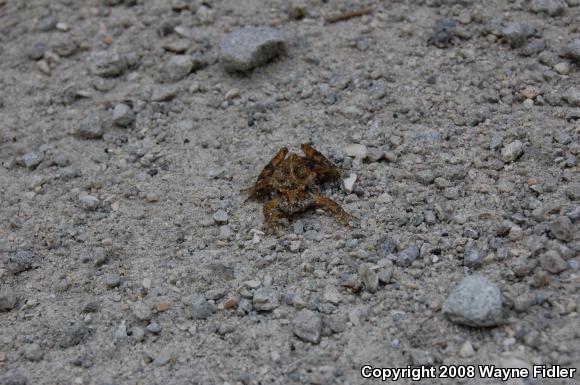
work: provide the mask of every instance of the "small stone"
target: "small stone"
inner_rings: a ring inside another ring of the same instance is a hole
[[[278,307],[279,305],[278,297],[276,292],[269,288],[261,287],[254,292],[252,303],[254,308],[259,311],[271,311]]]
[[[565,55],[570,58],[578,62],[580,62],[580,37],[579,39],[575,39],[569,42],[566,47],[565,50]]]
[[[25,167],[29,169],[34,169],[41,163],[43,159],[43,155],[37,152],[28,152],[22,156],[22,161]]]
[[[575,107],[580,107],[580,87],[576,87],[575,86],[568,88],[568,90],[564,93],[563,98],[570,106]]]
[[[218,238],[221,240],[226,240],[230,239],[232,232],[231,234],[231,229],[229,225],[221,225],[219,229],[219,233]]]
[[[212,218],[218,224],[227,224],[228,222],[228,215],[226,211],[222,209],[220,209],[215,213],[214,214]]]
[[[490,142],[489,146],[491,150],[496,150],[500,148],[502,144],[503,140],[503,137],[498,133],[494,133],[494,134],[491,139]]]
[[[23,350],[24,356],[27,360],[32,362],[36,362],[40,361],[43,357],[44,353],[40,345],[36,343],[32,343],[26,345]]]
[[[53,16],[49,14],[42,17],[38,20],[36,27],[37,30],[41,32],[48,32],[53,30],[56,29],[57,23],[58,23],[57,19]]]
[[[358,270],[358,274],[365,287],[367,291],[371,293],[375,293],[378,289],[379,285],[379,278],[375,271],[367,264],[360,265]]]
[[[16,294],[11,291],[7,289],[2,289],[0,292],[0,313],[4,312],[8,312],[15,308],[18,302],[18,298]]]
[[[565,14],[568,8],[565,0],[532,0],[530,4],[530,10],[535,13],[545,13],[553,17],[557,16],[561,16]]]
[[[435,22],[431,36],[430,34],[429,43],[434,45],[440,48],[446,48],[451,45],[454,36],[456,25],[456,21],[449,19],[440,19]]]
[[[32,269],[33,255],[31,252],[25,251],[19,251],[9,256],[5,261],[5,265],[8,271],[14,274],[18,274],[25,271]]]
[[[435,363],[435,359],[433,355],[430,351],[414,348],[410,348],[408,352],[410,356],[412,364],[416,366],[425,366],[432,367]]]
[[[98,247],[94,249],[93,254],[93,262],[96,267],[99,267],[105,264],[109,261],[109,255],[105,249],[101,247]]]
[[[212,303],[207,301],[204,297],[200,296],[195,296],[191,302],[191,317],[195,319],[206,319],[216,312],[217,310],[216,306]]]
[[[78,130],[78,135],[83,138],[88,139],[99,139],[103,137],[104,131],[103,125],[101,120],[98,116],[94,115],[90,115],[85,118],[79,123]]]
[[[301,242],[300,240],[290,241],[290,246],[289,248],[291,252],[296,253],[300,251],[301,247]]]
[[[575,201],[579,201],[580,199],[580,183],[578,184],[573,184],[566,189],[566,196],[571,200]]]
[[[504,147],[501,153],[501,160],[505,163],[509,163],[513,161],[523,154],[523,143],[518,140],[510,143]]]
[[[167,350],[165,350],[161,352],[154,358],[153,365],[160,367],[165,365],[169,363],[171,360],[172,356],[171,351]]]
[[[568,269],[569,265],[560,255],[556,250],[550,250],[543,254],[540,258],[540,264],[543,269],[549,272],[554,274],[558,274]]]
[[[233,32],[227,35],[220,44],[220,60],[224,68],[228,71],[247,71],[264,64],[270,61],[281,54],[285,49],[285,37],[278,29],[266,27],[247,27]]]
[[[105,276],[104,281],[105,286],[109,289],[112,289],[117,287],[120,286],[121,280],[120,276],[117,274],[109,274]]]
[[[559,63],[558,63],[553,67],[556,72],[561,75],[568,75],[570,72],[570,64],[567,62],[561,62]]]
[[[154,321],[152,321],[146,328],[146,330],[153,334],[157,335],[158,334],[161,332],[162,328],[160,324]]]
[[[44,55],[47,50],[47,45],[41,42],[37,42],[28,50],[27,55],[29,59],[37,61],[37,60],[41,60],[44,56]]]
[[[354,185],[357,179],[357,174],[353,173],[351,173],[348,178],[343,179],[343,186],[346,192],[351,194],[354,188]]]
[[[366,146],[362,144],[351,144],[344,149],[344,152],[347,156],[357,158],[362,160],[363,159],[367,158],[368,154],[368,150]]]
[[[420,251],[419,253],[419,248],[415,245],[413,244],[408,247],[401,252],[399,254],[396,261],[397,261],[400,266],[406,267],[411,266],[411,264],[419,257]]]
[[[137,342],[141,342],[144,340],[145,336],[145,330],[142,328],[138,326],[133,326],[131,330],[131,338]]]
[[[324,291],[322,297],[323,301],[336,305],[340,303],[342,299],[340,294],[336,288],[337,287],[331,286],[327,286]]]
[[[475,275],[464,278],[454,289],[444,303],[442,309],[443,313],[454,323],[475,327],[487,327],[499,325],[503,318],[503,306],[501,292],[497,286],[480,275]]]
[[[570,219],[566,216],[560,216],[550,224],[550,230],[553,236],[562,241],[568,242],[572,240],[572,223]]]
[[[114,106],[113,113],[113,123],[120,127],[126,127],[130,125],[135,119],[135,115],[131,107],[124,103],[120,103]]]
[[[115,331],[114,338],[115,342],[120,343],[118,342],[123,342],[127,340],[127,334],[126,321],[122,320],[118,326]]]
[[[171,100],[177,96],[179,92],[179,88],[172,86],[161,86],[154,89],[151,97],[151,101],[158,102],[166,102]]]
[[[187,55],[176,55],[172,56],[165,66],[164,71],[165,80],[172,82],[176,82],[183,79],[192,72],[193,66],[193,61],[191,56]]]
[[[258,280],[247,280],[249,281],[245,281],[244,284],[248,289],[253,290],[254,290],[260,287],[261,286],[261,282]]]
[[[157,312],[164,312],[168,310],[170,308],[171,304],[171,303],[166,301],[162,301],[162,302],[155,303],[154,307]]]
[[[61,338],[59,342],[59,346],[64,349],[66,349],[80,344],[84,342],[88,336],[90,331],[87,326],[83,323],[77,323],[77,324],[67,328]]]
[[[301,339],[314,344],[318,344],[320,341],[322,329],[322,320],[318,314],[308,309],[303,309],[297,312],[292,322],[294,334]]]
[[[482,266],[483,261],[483,257],[481,254],[479,249],[475,246],[471,246],[466,249],[464,255],[464,265],[468,267],[473,267],[473,268]]]
[[[92,73],[97,76],[102,77],[116,77],[122,75],[127,70],[128,66],[126,59],[117,52],[98,51],[93,53],[92,53],[89,59],[92,64]]]
[[[538,37],[539,35],[538,30],[531,25],[517,22],[512,22],[507,25],[501,30],[501,34],[506,42],[513,48],[517,48],[523,46],[527,41],[531,37]]]
[[[422,170],[417,172],[415,175],[416,180],[420,183],[424,185],[428,185],[434,181],[435,179],[435,175],[433,171],[429,169],[425,170]]]
[[[98,208],[100,203],[99,199],[91,195],[87,194],[80,194],[79,196],[79,200],[82,208],[87,211],[94,211]]]
[[[463,358],[468,358],[474,356],[475,354],[472,344],[469,340],[466,340],[462,346],[459,352],[459,356]]]
[[[150,306],[141,301],[139,301],[134,304],[133,309],[133,314],[137,320],[142,321],[147,321],[151,320],[152,316],[152,312]]]
[[[99,302],[92,298],[88,298],[82,303],[81,308],[81,312],[84,313],[95,313],[99,311]]]
[[[223,304],[223,308],[226,309],[232,309],[238,306],[239,302],[239,297],[237,296],[231,296],[233,297],[229,297]]]
[[[381,258],[383,258],[387,257],[392,254],[396,251],[397,247],[395,240],[391,237],[387,235],[380,238],[375,247],[376,250],[378,254]]]

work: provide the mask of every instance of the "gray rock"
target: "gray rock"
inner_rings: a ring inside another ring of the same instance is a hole
[[[428,169],[429,170],[422,170],[416,173],[415,177],[418,182],[424,185],[428,185],[433,182],[434,178],[435,180],[435,175],[433,171]]]
[[[22,156],[22,161],[25,167],[29,169],[34,169],[41,163],[43,159],[43,155],[37,152],[28,152]]]
[[[161,332],[162,328],[160,324],[154,321],[152,321],[146,328],[146,330],[153,334],[157,335],[158,334]]]
[[[58,22],[56,18],[53,16],[49,14],[42,17],[38,20],[36,27],[37,30],[41,32],[47,32],[51,31],[55,29]]]
[[[575,201],[579,201],[580,199],[580,184],[571,184],[566,190],[566,196],[571,200]]]
[[[41,360],[43,357],[44,353],[40,345],[36,343],[30,343],[32,344],[27,344],[23,349],[23,353],[25,358],[29,361],[33,362],[37,362]]]
[[[90,115],[81,120],[79,124],[78,131],[78,135],[83,138],[88,139],[98,139],[102,138],[104,133],[104,129],[103,124],[100,118],[96,115]]]
[[[483,258],[478,247],[474,246],[469,246],[471,247],[466,248],[464,255],[464,265],[468,267],[479,267],[481,266],[483,262]]]
[[[254,292],[252,303],[254,308],[259,311],[271,311],[279,306],[279,302],[277,294],[274,290],[266,287],[261,287]]]
[[[566,2],[563,0],[532,0],[530,6],[530,11],[537,13],[545,13],[551,16],[560,16],[565,14],[568,8]]]
[[[87,211],[92,211],[96,210],[99,206],[100,202],[99,199],[91,195],[87,194],[80,194],[79,197],[79,201],[81,205],[82,208]]]
[[[97,267],[99,267],[105,264],[109,261],[109,254],[105,249],[101,247],[96,247],[93,252],[93,256],[92,261],[93,259],[93,264]]]
[[[216,306],[212,303],[207,301],[204,297],[200,296],[195,296],[191,302],[191,317],[195,319],[206,319],[216,312]]]
[[[320,342],[322,327],[322,321],[318,313],[312,311],[307,309],[303,309],[297,312],[292,322],[293,328],[293,333],[302,340],[316,344]]]
[[[91,70],[94,75],[101,77],[116,77],[122,75],[127,70],[128,66],[125,58],[117,52],[98,51],[93,53],[92,53],[89,59],[92,65]]]
[[[440,48],[445,48],[451,45],[454,36],[456,25],[456,21],[449,19],[440,19],[435,22],[431,36],[430,34],[429,43],[434,45]]]
[[[386,235],[387,236],[382,237],[377,243],[375,247],[378,254],[381,258],[384,258],[394,253],[395,252],[397,247],[395,241],[390,236]]]
[[[117,343],[121,343],[126,341],[128,336],[127,334],[126,321],[122,320],[115,331],[114,337],[114,341]]]
[[[5,265],[8,271],[14,274],[18,274],[25,271],[32,269],[33,255],[30,251],[19,251],[9,256],[5,261]]]
[[[496,285],[479,275],[465,277],[453,290],[444,303],[442,309],[443,313],[454,323],[475,327],[488,327],[497,325],[501,323],[503,315],[503,308],[502,297],[499,289]]]
[[[99,302],[97,301],[93,298],[88,298],[82,303],[81,308],[81,312],[84,313],[95,313],[99,311]]]
[[[580,37],[579,39],[575,39],[569,42],[566,47],[564,53],[566,56],[578,62],[580,62]]]
[[[556,250],[550,250],[541,255],[540,260],[540,266],[545,270],[549,272],[554,274],[558,274],[568,269],[569,265],[560,255]]]
[[[133,309],[133,314],[137,320],[142,321],[147,321],[151,320],[153,315],[151,309],[151,307],[145,303],[141,301],[139,301],[134,304]]]
[[[87,326],[83,323],[78,323],[70,327],[65,330],[59,341],[59,346],[64,349],[72,347],[80,344],[84,342],[87,338],[90,332]]]
[[[114,106],[113,113],[113,123],[118,126],[122,127],[126,127],[130,125],[135,119],[135,115],[131,107],[124,103],[120,103]]]
[[[397,257],[397,263],[401,266],[406,267],[411,266],[412,263],[418,258],[419,254],[420,254],[419,249],[415,244],[409,246],[401,252],[399,254]]]
[[[523,154],[523,144],[521,141],[517,140],[510,143],[503,148],[501,154],[501,160],[505,163],[509,163],[513,161]]]
[[[172,357],[172,355],[171,351],[167,350],[163,350],[156,356],[153,362],[153,365],[158,366],[163,366],[169,363]]]
[[[133,326],[131,329],[131,337],[134,341],[138,342],[142,342],[144,340],[145,336],[145,330],[139,326]]]
[[[377,273],[371,269],[368,264],[363,264],[359,266],[358,272],[359,276],[365,287],[367,291],[372,293],[376,292],[379,286],[379,278]]]
[[[193,68],[193,61],[191,56],[187,55],[176,55],[171,57],[164,67],[164,77],[166,81],[172,82],[176,82],[183,79],[192,72]]]
[[[15,308],[18,302],[18,298],[16,294],[11,291],[7,289],[3,289],[0,293],[0,313],[4,312],[8,312]]]
[[[568,88],[566,92],[563,94],[563,98],[570,106],[575,107],[580,107],[580,87],[577,87],[573,86],[569,88]]]
[[[516,22],[512,22],[507,25],[501,30],[501,34],[506,42],[513,48],[521,47],[525,44],[530,37],[540,37],[539,33],[536,28],[528,24]]]
[[[37,60],[41,60],[44,56],[44,55],[47,50],[47,45],[41,42],[37,42],[28,50],[27,55],[29,59],[37,61]]]
[[[117,274],[110,274],[106,275],[103,282],[107,288],[111,289],[115,288],[119,286],[121,282],[121,277]]]
[[[228,215],[226,211],[222,209],[219,209],[212,217],[214,221],[218,224],[227,224],[228,222]]]
[[[282,32],[275,28],[263,27],[247,27],[233,32],[227,35],[220,44],[220,60],[224,68],[228,71],[247,71],[264,64],[281,54],[285,48],[285,38]]]
[[[553,236],[560,240],[568,242],[572,240],[572,223],[570,219],[566,216],[560,216],[550,224],[550,230]]]

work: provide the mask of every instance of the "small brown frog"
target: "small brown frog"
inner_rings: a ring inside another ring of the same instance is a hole
[[[278,233],[282,218],[289,218],[295,214],[309,209],[320,208],[329,211],[340,224],[347,224],[350,217],[339,204],[321,194],[321,187],[326,183],[334,182],[340,179],[340,170],[323,155],[307,144],[302,144],[301,148],[305,156],[301,156],[292,153],[287,157],[289,150],[285,147],[281,148],[271,161],[265,166],[253,187],[242,191],[249,192],[249,198],[264,202],[263,212],[267,226]]]

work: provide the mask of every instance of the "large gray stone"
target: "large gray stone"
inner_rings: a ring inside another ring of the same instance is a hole
[[[485,278],[479,275],[465,277],[452,292],[443,304],[442,312],[453,322],[459,324],[475,327],[488,327],[497,325],[501,323],[503,318],[503,308],[502,297],[499,288],[494,284]]]
[[[227,35],[222,41],[220,45],[220,60],[224,68],[228,71],[247,71],[264,64],[273,59],[285,50],[285,38],[282,32],[275,28],[263,27],[247,27],[233,32]]]
[[[316,313],[307,309],[301,309],[295,316],[292,322],[293,326],[293,331],[296,336],[305,341],[316,344],[320,342],[322,327],[322,322],[320,316]]]

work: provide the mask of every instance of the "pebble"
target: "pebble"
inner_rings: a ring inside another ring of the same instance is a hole
[[[15,308],[18,302],[18,298],[16,294],[8,289],[2,289],[2,291],[0,291],[0,313],[4,312],[8,312]]]
[[[5,266],[10,273],[14,274],[18,274],[25,271],[32,269],[33,255],[30,251],[19,251],[9,256],[5,262]]]
[[[566,216],[559,216],[556,220],[552,221],[550,225],[550,230],[553,236],[562,241],[568,242],[572,240],[572,223],[570,219]]]
[[[277,29],[268,27],[247,27],[235,31],[225,36],[220,45],[220,60],[223,66],[226,71],[247,71],[266,63],[278,56],[285,50],[285,37],[281,31]]]
[[[346,192],[348,193],[352,193],[354,188],[354,185],[357,179],[357,174],[353,173],[351,173],[348,178],[343,179],[343,186]]]
[[[141,301],[139,301],[134,304],[133,309],[133,314],[137,320],[142,321],[150,321],[153,315],[150,306],[149,306],[145,303]]]
[[[475,246],[471,246],[471,247],[466,248],[464,255],[464,265],[468,267],[479,267],[482,265],[483,261],[483,257],[480,252],[479,248]]]
[[[573,86],[569,88],[568,88],[566,92],[563,94],[563,98],[570,106],[575,107],[580,107],[580,87]]]
[[[64,333],[61,337],[59,342],[59,346],[64,349],[65,349],[81,344],[87,337],[90,331],[87,326],[83,323],[78,323],[74,325],[67,328]]]
[[[115,342],[122,342],[126,341],[127,337],[127,333],[126,322],[125,320],[122,320],[118,326],[115,331],[114,338]]]
[[[223,225],[219,227],[219,233],[218,238],[221,240],[226,240],[230,239],[232,233],[229,225]]]
[[[88,139],[98,139],[102,138],[104,133],[104,129],[103,124],[100,118],[96,115],[90,115],[81,120],[78,127],[78,135],[83,138]]]
[[[322,300],[329,303],[336,305],[337,305],[341,302],[342,298],[336,287],[329,285],[328,284],[325,289],[322,296]]]
[[[34,169],[41,163],[43,159],[43,155],[37,152],[28,152],[22,156],[22,162],[26,168],[30,169]]]
[[[567,62],[562,62],[555,64],[554,67],[553,67],[556,72],[561,75],[568,75],[570,72],[570,64]]]
[[[127,70],[128,66],[126,59],[117,52],[102,51],[98,51],[92,53],[89,59],[92,65],[91,69],[93,74],[100,77],[117,77],[123,74]]]
[[[170,350],[163,350],[156,356],[153,362],[153,365],[158,366],[163,366],[169,363],[172,357],[172,354]]]
[[[49,14],[42,17],[38,20],[36,27],[37,30],[41,32],[48,32],[53,30],[56,29],[57,23],[58,23],[57,19],[53,16]]]
[[[161,86],[154,89],[151,97],[151,101],[158,102],[166,102],[171,100],[177,96],[179,92],[179,88],[172,86]]]
[[[513,161],[523,154],[523,144],[520,140],[516,140],[503,147],[501,154],[501,160],[505,163],[509,163]]]
[[[193,68],[193,61],[191,56],[187,55],[176,55],[171,57],[165,66],[164,71],[165,80],[171,82],[175,82],[179,81],[183,79],[192,72]]]
[[[422,170],[417,172],[415,175],[416,180],[420,183],[424,185],[428,185],[434,181],[435,179],[435,175],[433,171],[429,169],[425,170]]]
[[[459,351],[459,356],[463,358],[467,358],[471,357],[475,355],[475,352],[472,344],[470,340],[466,340]]]
[[[320,341],[322,329],[322,321],[318,313],[307,309],[303,309],[298,311],[292,321],[293,333],[299,338],[303,340],[317,345]]]
[[[580,62],[580,38],[572,40],[568,43],[565,49],[565,55],[570,58],[578,62]]]
[[[409,246],[401,252],[399,254],[397,258],[397,261],[400,266],[406,267],[411,266],[412,263],[418,258],[420,253],[419,248],[415,245],[414,244]]]
[[[454,20],[448,19],[440,19],[435,22],[431,36],[430,34],[429,43],[434,45],[440,48],[446,48],[450,46],[455,33],[456,23]]]
[[[32,343],[26,345],[23,350],[24,356],[27,360],[32,362],[36,362],[40,361],[43,357],[44,353],[41,347],[38,343]]]
[[[254,308],[259,311],[271,311],[278,307],[279,305],[277,294],[274,290],[265,287],[261,287],[254,292],[252,303]]]
[[[29,59],[37,61],[37,60],[41,60],[44,56],[44,55],[47,50],[47,45],[41,42],[37,42],[28,50],[27,55]]]
[[[346,156],[357,158],[362,160],[363,159],[367,158],[368,154],[368,150],[366,146],[362,144],[352,144],[346,147],[345,146],[344,152]]]
[[[565,14],[568,8],[565,0],[532,0],[530,4],[530,10],[535,13],[545,13],[553,17],[557,16],[561,16]]]
[[[387,257],[392,254],[396,251],[397,247],[395,240],[391,237],[387,235],[380,238],[375,247],[376,250],[380,257],[383,258]]]
[[[79,196],[79,201],[80,203],[82,208],[87,211],[94,211],[98,208],[100,203],[99,199],[94,196],[85,193],[81,193]]]
[[[454,323],[475,327],[487,327],[499,325],[502,321],[503,317],[503,306],[501,292],[497,286],[485,278],[479,275],[474,275],[464,278],[454,289],[444,303],[442,309],[443,313]]]
[[[157,335],[158,334],[161,332],[162,328],[160,324],[154,321],[152,321],[146,328],[146,330],[153,334]]]
[[[529,38],[534,36],[538,36],[538,32],[535,27],[528,24],[517,22],[513,22],[508,24],[501,30],[501,34],[506,42],[513,48],[521,47],[526,43]]]
[[[137,326],[133,326],[131,329],[131,338],[137,342],[141,342],[144,340],[145,336],[145,330],[141,327]]]
[[[220,224],[227,224],[228,222],[228,215],[226,211],[222,209],[219,209],[212,217],[215,223]]]
[[[202,296],[195,296],[191,301],[191,317],[194,319],[206,319],[216,312],[217,310],[216,306],[212,303],[208,301]]]
[[[88,298],[82,303],[81,308],[81,312],[84,313],[95,313],[99,311],[99,302],[92,298]]]
[[[124,103],[120,103],[115,105],[112,115],[113,121],[114,124],[120,127],[126,127],[130,125],[135,119],[135,115],[131,107]]]
[[[367,291],[371,293],[375,293],[378,289],[379,285],[379,278],[377,273],[367,264],[360,264],[358,271],[359,276],[365,287]]]
[[[575,201],[579,201],[580,199],[580,184],[573,184],[566,189],[566,196],[571,200]]]
[[[540,260],[540,264],[543,269],[549,272],[554,274],[558,274],[568,269],[569,265],[560,255],[556,250],[550,250],[541,255]]]

